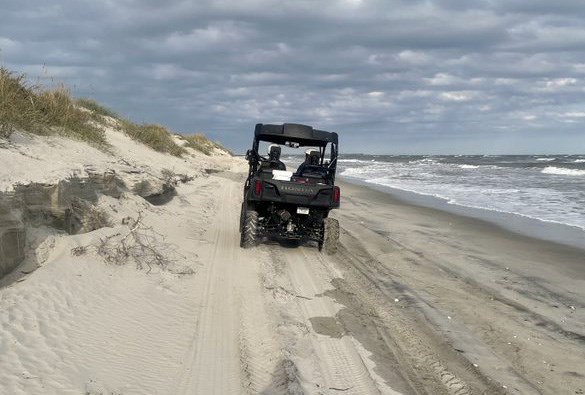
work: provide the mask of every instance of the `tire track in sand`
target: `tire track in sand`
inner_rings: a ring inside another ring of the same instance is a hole
[[[317,365],[320,371],[318,375],[322,378],[325,388],[329,391],[341,391],[345,394],[369,394],[394,393],[387,387],[380,388],[372,377],[360,354],[349,336],[343,336],[339,338],[312,333],[311,338],[314,352],[317,359]],[[287,263],[287,273],[296,294],[301,295],[303,300],[299,302],[300,310],[307,321],[316,317],[334,317],[339,309],[330,298],[320,296],[329,286],[327,279],[319,275],[319,268],[323,266],[315,262],[323,259],[321,255],[316,249],[309,247],[299,247],[301,248],[287,250],[284,256]]]
[[[289,388],[294,386],[296,377],[289,377],[287,365],[279,345],[274,337],[275,329],[266,313],[261,287],[256,270],[252,273],[252,268],[257,265],[242,265],[249,267],[243,269],[255,275],[255,282],[250,286],[241,290],[242,312],[240,339],[240,358],[242,377],[242,393],[251,394],[269,394],[273,395],[290,393]],[[240,278],[247,275],[242,272]]]
[[[225,182],[225,189],[216,213],[216,219],[207,233],[209,243],[205,252],[201,254],[205,264],[205,274],[196,278],[193,286],[201,289],[200,297],[193,302],[201,309],[194,331],[194,336],[183,363],[184,367],[180,377],[176,394],[240,394],[240,377],[238,333],[239,306],[234,289],[235,283],[233,267],[239,263],[239,252],[236,222],[236,209],[232,206],[238,199],[239,190],[233,182]]]

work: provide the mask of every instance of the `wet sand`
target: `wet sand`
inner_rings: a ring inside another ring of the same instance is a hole
[[[336,213],[343,228],[341,257],[337,262],[349,271],[356,271],[376,285],[376,291],[368,295],[399,295],[394,299],[405,305],[400,313],[418,323],[418,333],[441,360],[454,350],[483,375],[518,393],[579,393],[585,389],[585,254],[583,250],[516,234],[490,223],[404,202],[386,193],[358,185],[342,183],[342,209]]]

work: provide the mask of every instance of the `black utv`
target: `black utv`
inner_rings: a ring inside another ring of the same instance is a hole
[[[306,125],[285,123],[281,125],[256,124],[252,149],[247,151],[246,158],[249,163],[249,173],[245,182],[240,223],[241,247],[248,248],[255,246],[259,241],[265,238],[275,240],[295,240],[301,243],[312,241],[317,243],[320,251],[324,247],[326,253],[331,254],[336,253],[339,234],[339,225],[337,220],[329,217],[330,210],[340,207],[340,188],[334,185],[338,152],[338,137],[337,133],[318,130]],[[305,152],[305,161],[297,168],[288,170],[280,160],[281,145],[292,148],[310,147]],[[267,156],[260,155],[259,148],[262,141],[270,144]]]

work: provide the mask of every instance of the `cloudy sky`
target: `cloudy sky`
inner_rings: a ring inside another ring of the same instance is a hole
[[[254,123],[298,122],[340,132],[342,152],[386,153],[585,153],[585,3],[581,0],[265,0],[50,0],[2,0],[0,7],[0,63],[14,71],[26,73],[31,80],[64,81],[76,96],[90,97],[137,122],[156,122],[181,132],[201,131],[239,152],[250,144]]]

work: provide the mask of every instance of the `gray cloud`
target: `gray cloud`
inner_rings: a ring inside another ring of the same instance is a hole
[[[556,3],[548,1],[493,0],[455,1],[326,0],[318,3],[306,0],[274,2],[266,0],[214,1],[83,1],[61,0],[49,5],[39,0],[4,0],[0,10],[4,16],[0,31],[0,62],[33,78],[62,80],[72,87],[74,95],[93,97],[137,121],[158,122],[182,132],[203,131],[240,152],[248,145],[255,122],[301,122],[341,132],[345,151],[400,152],[520,152],[582,151],[585,141],[583,108],[585,89],[585,12],[579,0]]]

